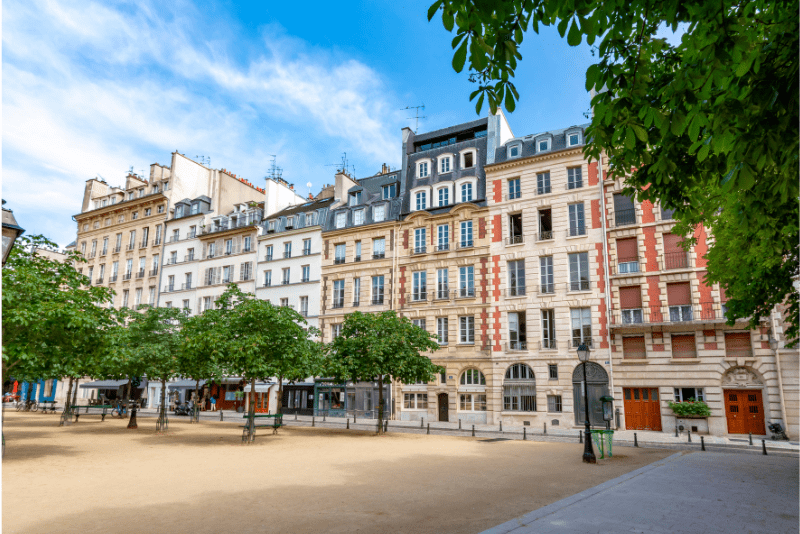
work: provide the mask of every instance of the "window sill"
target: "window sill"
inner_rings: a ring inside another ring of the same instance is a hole
[[[470,343],[466,342],[462,343],[460,342],[456,344],[458,345],[456,346],[475,346],[475,344],[474,342]]]
[[[674,357],[669,360],[670,363],[679,364],[698,364],[702,361],[697,357],[693,358],[674,358]]]
[[[648,363],[648,359],[644,358],[631,358],[625,359],[624,356],[622,360],[618,362],[618,365],[637,365],[646,364]]]
[[[516,243],[507,243],[506,246],[507,247],[521,246],[525,244],[524,241],[520,241]]]
[[[585,232],[587,233],[576,235],[568,235],[566,238],[566,240],[571,240],[576,239],[585,238],[588,236],[588,232]]]

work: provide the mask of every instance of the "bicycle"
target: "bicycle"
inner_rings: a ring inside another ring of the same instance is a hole
[[[116,418],[122,418],[127,415],[128,407],[121,402],[117,402],[115,406],[112,409],[110,415]]]
[[[18,401],[16,404],[16,411],[31,411],[35,412],[38,411],[38,403],[34,400],[27,400],[25,401]]]

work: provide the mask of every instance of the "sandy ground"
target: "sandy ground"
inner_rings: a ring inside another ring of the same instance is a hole
[[[183,418],[170,418],[170,433],[157,435],[153,418],[139,419],[139,430],[126,430],[127,420],[88,418],[68,427],[57,427],[58,415],[4,413],[6,451],[2,467],[2,525],[4,533],[41,532],[120,533],[299,532],[405,532],[410,533],[479,532],[672,454],[675,451],[625,448],[613,460],[603,460],[594,466],[581,463],[582,445],[513,441],[485,442],[481,438],[404,434],[377,436],[368,432],[308,428],[286,428],[276,436],[261,434],[254,445],[241,445],[241,429],[231,424],[205,422],[192,426]]]

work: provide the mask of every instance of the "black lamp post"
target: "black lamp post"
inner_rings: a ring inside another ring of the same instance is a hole
[[[591,431],[589,417],[588,388],[586,367],[588,363],[590,351],[586,344],[582,343],[577,350],[578,357],[583,365],[583,386],[584,394],[585,424],[585,432],[583,461],[587,463],[596,463],[596,459],[591,441]]]
[[[17,223],[12,211],[3,207],[2,210],[2,264],[4,265],[9,254],[16,240],[24,231]],[[2,199],[3,206],[7,202]]]

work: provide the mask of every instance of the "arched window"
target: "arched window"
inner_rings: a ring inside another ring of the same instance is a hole
[[[517,411],[532,412],[536,411],[536,399],[535,378],[532,369],[526,364],[519,363],[510,366],[506,372],[503,386],[504,392],[504,411]]]
[[[486,385],[485,376],[479,370],[475,369],[468,369],[461,375],[460,384],[463,385]]]

